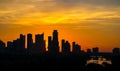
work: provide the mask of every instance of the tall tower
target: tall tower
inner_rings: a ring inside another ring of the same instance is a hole
[[[72,52],[75,54],[80,54],[81,50],[81,46],[77,44],[74,42],[72,42]]]
[[[13,40],[13,44],[11,45],[13,45],[12,50],[14,54],[24,54],[25,52],[25,35],[21,34],[20,33],[20,38],[18,38],[15,40]]]
[[[53,47],[53,53],[59,53],[59,43],[58,38],[58,34],[57,30],[54,30],[53,33],[53,41],[52,39]]]
[[[120,48],[116,47],[117,48],[113,48],[112,53],[113,51],[113,55],[120,55]]]
[[[99,49],[100,48],[96,47],[91,50],[93,50],[93,54],[98,54],[99,50]]]
[[[33,49],[33,43],[32,34],[28,33],[30,34],[27,34],[27,48],[29,53],[32,53]]]
[[[40,52],[43,53],[46,51],[45,45],[46,41],[44,39],[44,34],[43,32],[40,36]]]
[[[0,53],[4,53],[5,45],[5,43],[4,42],[0,40]]]
[[[66,55],[70,54],[70,44],[67,40],[66,42],[63,38],[62,43],[62,52],[65,56]]]
[[[48,36],[48,52],[51,53],[52,51],[52,37],[50,36]]]
[[[43,34],[39,34],[35,35],[35,42],[36,48],[35,46],[37,53],[41,53],[45,52],[46,48],[45,50],[45,43],[44,36],[44,32]]]
[[[20,35],[20,47],[24,49],[25,49],[25,35],[21,34]]]
[[[61,44],[62,47],[62,53],[66,52],[65,51],[65,40],[63,38],[61,43],[62,45]]]
[[[25,35],[21,34],[20,33],[20,37],[17,41],[18,46],[17,53],[20,54],[24,54],[25,52]]]

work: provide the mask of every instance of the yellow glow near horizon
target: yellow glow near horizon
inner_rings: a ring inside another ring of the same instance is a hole
[[[81,23],[83,23],[89,21],[93,21],[96,23],[98,22],[96,22],[95,21],[97,21],[97,18],[99,21],[99,18],[104,20],[105,19],[120,18],[120,16],[116,15],[115,16],[115,12],[111,12],[107,11],[106,12],[102,11],[98,12],[94,11],[96,12],[93,11],[93,12],[86,11],[88,10],[84,10],[82,11],[84,12],[76,13],[76,10],[74,13],[74,9],[72,13],[59,12],[61,13],[57,12],[58,13],[46,13],[48,14],[44,13],[37,12],[26,14],[22,17],[19,18],[18,16],[18,19],[14,22],[12,23],[17,24],[27,25],[42,24],[48,24],[46,25],[51,24],[70,24],[70,23],[74,24],[78,23],[76,24]],[[103,23],[105,24],[104,21]],[[79,10],[77,11],[79,12]]]

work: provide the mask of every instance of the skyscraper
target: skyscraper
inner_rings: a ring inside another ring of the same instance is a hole
[[[25,35],[21,34],[20,35],[20,45],[21,49],[25,49]]]
[[[45,46],[44,33],[40,34],[35,35],[35,39],[36,51],[39,53],[44,53],[46,51]]]
[[[51,53],[52,51],[52,37],[50,36],[48,36],[48,52]]]
[[[28,33],[30,34],[27,34],[27,45],[28,53],[31,54],[33,50],[33,43],[32,34]]]
[[[66,42],[63,38],[62,43],[62,53],[66,55],[70,54],[70,44],[67,40]]]
[[[81,50],[81,46],[77,44],[74,42],[72,42],[72,52],[75,54],[80,54]]]
[[[94,48],[93,49],[93,54],[98,54],[99,50],[99,49],[100,48],[96,47]]]
[[[13,47],[13,43],[10,41],[8,41],[7,44],[7,48],[12,49]]]
[[[62,45],[62,53],[66,52],[65,51],[65,40],[63,38],[61,43]]]
[[[75,50],[76,43],[74,42],[72,42],[72,52],[76,51]]]
[[[5,48],[5,43],[4,42],[0,40],[0,48]]]
[[[13,42],[9,41],[7,43],[8,52],[10,55],[13,51]]]
[[[5,45],[5,43],[4,42],[0,40],[0,53],[4,53]]]
[[[12,50],[13,52],[11,53],[17,54],[21,52],[22,48],[21,46],[23,45],[20,45],[20,39],[18,38],[15,40],[13,40],[13,46]]]
[[[55,53],[59,53],[59,43],[58,38],[58,34],[57,30],[54,30],[53,33],[53,41],[52,39],[53,47],[53,52]]]
[[[118,47],[114,48],[112,51],[114,56],[115,55],[120,55],[120,48],[116,48]]]
[[[20,33],[20,38],[17,38],[17,40],[13,40],[13,44],[11,45],[13,45],[12,49],[13,53],[20,54],[24,54],[25,50],[25,35],[21,34]]]

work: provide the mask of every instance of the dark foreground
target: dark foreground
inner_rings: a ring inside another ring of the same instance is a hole
[[[91,63],[91,64],[86,65],[87,57],[83,56],[69,55],[71,56],[66,55],[68,56],[64,55],[38,55],[40,56],[36,55],[0,55],[0,69],[8,70],[13,69],[17,71],[18,70],[34,70],[45,71],[43,70],[54,71],[52,70],[57,71],[69,70],[76,71],[120,71],[120,56],[116,56],[112,57],[112,65],[105,63],[101,64],[103,65],[95,64]],[[119,70],[116,70],[117,69]]]

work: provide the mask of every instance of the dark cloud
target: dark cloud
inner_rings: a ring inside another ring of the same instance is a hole
[[[23,7],[23,8],[28,5],[33,6],[34,6],[33,10],[41,11],[45,12],[58,11],[66,9],[66,11],[69,9],[78,8],[76,9],[87,8],[91,10],[96,9],[97,6],[101,6],[106,8],[106,9],[115,7],[116,9],[116,7],[120,7],[120,0],[0,0],[0,8],[3,9],[14,9]]]
[[[85,4],[98,5],[104,5],[108,6],[106,5],[115,6],[120,6],[120,0],[54,0],[58,2],[56,3],[67,4],[73,6],[73,5],[80,4]]]
[[[0,0],[0,3],[6,3],[15,2],[15,0]]]

